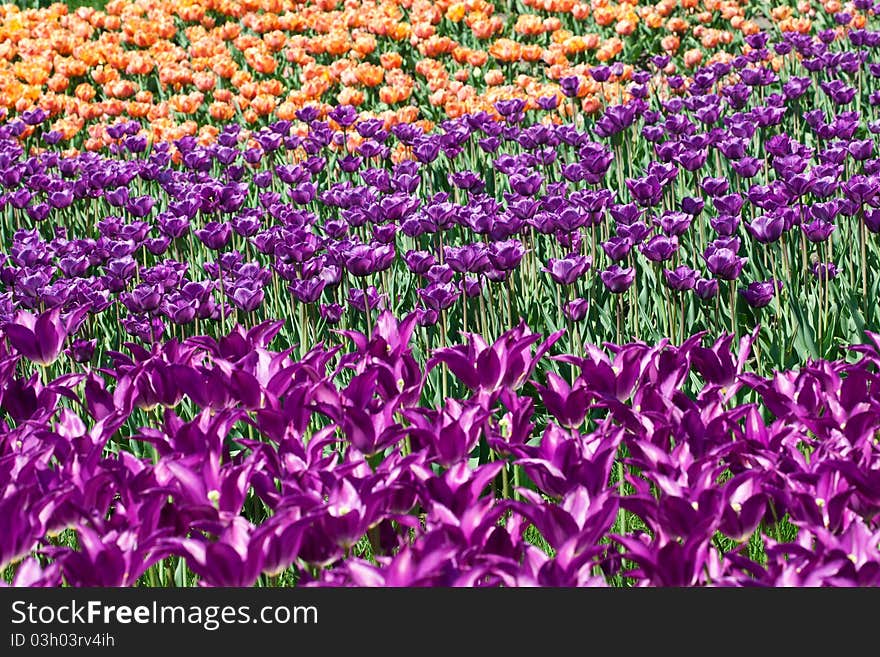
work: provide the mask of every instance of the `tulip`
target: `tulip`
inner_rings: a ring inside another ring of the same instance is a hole
[[[717,280],[713,279],[698,279],[695,283],[694,288],[694,292],[700,299],[707,300],[717,296],[719,292],[719,285]]]
[[[85,306],[63,316],[60,306],[36,315],[28,311],[19,311],[12,321],[5,324],[3,330],[10,345],[24,357],[44,367],[54,362],[60,355],[65,341],[71,335],[76,332],[86,315],[89,307]]]
[[[686,266],[682,265],[673,270],[665,269],[663,271],[664,278],[670,289],[677,291],[683,291],[693,289],[695,286],[700,273]]]
[[[768,281],[750,283],[745,289],[741,289],[740,293],[750,306],[758,308],[768,305],[773,298],[777,290],[781,290],[783,282],[779,281],[770,280]]]
[[[75,362],[80,363],[87,363],[91,361],[94,355],[97,340],[93,339],[89,340],[83,339],[78,339],[72,341],[65,353]]]
[[[572,321],[577,322],[582,321],[587,315],[589,308],[589,303],[587,299],[577,298],[566,302],[563,307],[563,312],[566,318]]]
[[[193,231],[197,238],[208,248],[212,250],[218,251],[224,248],[228,243],[231,236],[232,228],[230,224],[225,222],[221,223],[214,221],[209,221],[203,228]]]
[[[433,283],[426,288],[416,290],[420,297],[428,308],[437,311],[445,310],[453,305],[460,295],[460,292],[453,283],[448,282],[444,283]]]
[[[703,257],[710,272],[722,280],[734,280],[738,278],[748,259],[736,256],[735,251],[729,248],[718,248],[711,246],[705,252]]]
[[[816,219],[812,221],[801,225],[801,230],[810,242],[819,243],[826,241],[836,229],[835,225],[827,221],[820,219]]]
[[[783,232],[785,227],[785,222],[780,216],[761,215],[754,218],[752,222],[746,224],[746,229],[758,242],[766,244],[774,242],[779,239]]]
[[[561,259],[549,259],[547,268],[541,269],[549,274],[553,281],[560,285],[568,286],[573,284],[587,272],[591,265],[591,261],[589,257],[572,255]]]
[[[619,236],[615,236],[600,244],[603,250],[612,261],[620,261],[625,259],[629,254],[632,248],[632,244],[629,239]]]
[[[616,294],[620,294],[624,292],[631,286],[635,279],[635,270],[632,268],[623,268],[617,265],[613,265],[607,269],[600,272],[600,277],[603,283],[609,291]]]
[[[811,272],[815,278],[823,281],[827,281],[835,278],[839,275],[839,271],[835,263],[829,262],[830,263],[814,262],[811,267]]]
[[[675,236],[669,237],[661,235],[657,235],[644,244],[638,247],[642,254],[651,261],[656,262],[661,262],[670,260],[679,247],[678,239]]]

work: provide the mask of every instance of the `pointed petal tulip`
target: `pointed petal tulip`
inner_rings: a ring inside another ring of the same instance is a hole
[[[42,366],[47,366],[56,360],[61,353],[64,343],[68,336],[77,330],[88,309],[87,307],[82,307],[62,318],[61,308],[57,307],[35,316],[27,311],[21,311],[13,322],[7,323],[4,327],[4,332],[11,345],[25,357]]]

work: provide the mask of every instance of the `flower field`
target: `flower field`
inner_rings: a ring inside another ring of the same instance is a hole
[[[633,1],[229,0],[113,0],[97,6],[0,6],[0,585],[37,586],[880,586],[880,82],[880,6],[870,2]]]

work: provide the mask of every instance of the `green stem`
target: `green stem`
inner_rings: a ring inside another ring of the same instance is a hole
[[[729,293],[731,332],[736,340],[737,336],[736,291],[735,281],[729,281]]]

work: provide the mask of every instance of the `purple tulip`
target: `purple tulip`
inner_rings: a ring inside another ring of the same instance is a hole
[[[722,214],[738,216],[743,208],[743,198],[737,194],[730,194],[725,196],[718,196],[713,199],[713,203],[717,211]]]
[[[327,285],[326,281],[320,277],[311,277],[313,278],[299,279],[291,281],[288,288],[294,298],[303,303],[311,304],[315,302],[320,298],[323,291]]]
[[[460,403],[453,399],[447,399],[443,408],[438,412],[427,411],[420,409],[416,412],[408,411],[407,416],[413,424],[409,432],[414,443],[426,446],[436,462],[445,467],[450,467],[464,460],[476,446],[482,433],[482,426],[489,414],[479,403],[470,402]]]
[[[853,141],[847,144],[847,150],[853,158],[858,161],[864,161],[871,157],[874,143],[872,139],[866,139]]]
[[[393,262],[395,255],[394,247],[390,244],[356,244],[349,249],[345,255],[345,268],[355,276],[362,277],[382,271],[389,268]]]
[[[251,284],[243,284],[235,286],[228,294],[235,306],[246,312],[253,312],[261,305],[264,298],[264,292],[261,288],[256,288]]]
[[[704,279],[700,278],[695,282],[694,291],[699,298],[704,300],[708,300],[717,296],[719,292],[719,282],[715,279]]]
[[[596,123],[595,132],[602,137],[610,137],[624,131],[632,125],[636,117],[635,105],[632,103],[627,104],[613,105],[607,107],[603,115]]]
[[[512,190],[523,196],[534,196],[540,189],[543,182],[543,178],[539,172],[533,172],[529,174],[516,173],[510,176],[509,183]]]
[[[81,363],[87,363],[91,361],[94,355],[96,344],[95,338],[90,340],[84,339],[78,339],[73,341],[65,352],[74,362]]]
[[[574,283],[585,274],[592,264],[589,257],[575,255],[571,255],[561,259],[555,259],[551,258],[548,262],[548,266],[541,269],[549,274],[553,281],[560,285],[568,286]]]
[[[563,312],[566,318],[572,321],[577,322],[582,321],[587,315],[589,308],[589,304],[588,300],[581,298],[576,298],[566,302],[563,307]]]
[[[683,212],[695,217],[701,213],[704,208],[705,203],[702,198],[684,197],[681,201],[681,208]]]
[[[741,221],[740,216],[722,215],[709,218],[710,227],[719,235],[725,237],[729,237],[735,235],[740,225]]]
[[[671,259],[679,247],[678,239],[675,236],[669,237],[662,235],[656,235],[647,242],[638,248],[646,258],[653,262],[663,262]]]
[[[357,121],[358,115],[354,106],[342,104],[344,105],[339,105],[329,112],[328,116],[339,125],[343,128],[351,127]]]
[[[663,190],[657,177],[652,175],[642,179],[626,179],[625,183],[635,201],[642,207],[652,207],[657,205],[661,202]]]
[[[693,289],[699,276],[698,272],[686,266],[682,265],[673,270],[665,269],[663,271],[664,278],[670,289],[677,291],[683,291]]]
[[[863,216],[867,229],[873,233],[880,234],[880,209],[870,209],[865,211]]]
[[[747,231],[760,243],[766,244],[774,242],[779,239],[783,232],[785,227],[785,223],[782,217],[771,215],[761,215],[754,218],[751,223],[746,224]]]
[[[321,318],[329,325],[336,325],[340,320],[343,313],[343,307],[334,303],[332,304],[321,304],[319,307],[319,313]]]
[[[781,290],[783,285],[781,281],[776,281],[772,280],[767,281],[750,283],[745,289],[740,289],[740,293],[749,305],[755,308],[760,308],[768,305],[773,298],[777,290]]]
[[[835,263],[831,262],[826,263],[820,262],[814,262],[811,267],[811,272],[816,279],[827,281],[835,278],[839,275],[839,271]]]
[[[857,203],[863,204],[874,198],[878,190],[878,184],[876,180],[862,175],[855,175],[843,184],[843,190],[847,198]]]
[[[738,257],[735,252],[729,248],[717,248],[711,247],[706,250],[703,257],[710,272],[722,280],[734,280],[738,278],[748,258]]]
[[[687,171],[694,172],[703,167],[708,156],[708,149],[698,149],[696,150],[686,150],[675,158],[678,163]]]
[[[499,242],[494,242],[489,246],[488,256],[490,263],[497,269],[504,272],[515,269],[519,264],[526,252],[521,242],[514,240],[507,240]]]
[[[619,236],[615,236],[606,241],[601,243],[601,247],[608,257],[613,261],[620,261],[625,259],[630,253],[632,248],[632,244],[629,239]]]
[[[146,216],[151,212],[153,207],[155,204],[155,200],[152,196],[144,195],[135,198],[129,199],[125,205],[127,212],[133,216],[141,218]]]
[[[642,215],[643,211],[634,203],[620,205],[613,205],[608,209],[612,217],[619,225],[631,225],[638,221]]]
[[[63,316],[61,308],[57,307],[37,315],[27,311],[19,311],[11,322],[5,323],[3,330],[10,345],[24,357],[44,367],[54,362],[61,354],[64,343],[69,336],[77,331],[89,308],[85,306]]]
[[[682,212],[666,212],[658,219],[658,224],[665,234],[672,236],[680,236],[686,233],[692,222],[692,216]]]
[[[348,301],[351,306],[363,313],[367,313],[367,304],[371,310],[376,309],[386,302],[386,295],[379,293],[375,286],[369,286],[365,293],[362,289],[356,288],[349,288]]]
[[[635,270],[632,268],[623,268],[617,265],[613,265],[607,269],[600,272],[600,278],[607,289],[611,292],[616,294],[620,294],[626,291],[631,286],[635,279]]]
[[[809,241],[815,243],[820,243],[828,240],[837,227],[834,224],[821,219],[815,219],[812,221],[801,225],[801,229]]]
[[[203,228],[195,230],[194,233],[199,240],[208,248],[215,251],[219,251],[227,245],[230,239],[232,231],[231,225],[226,222],[221,223],[214,221],[209,221]]]
[[[433,283],[426,288],[416,290],[424,304],[431,310],[439,311],[444,310],[452,306],[461,294],[454,284],[450,282],[444,283]]]

